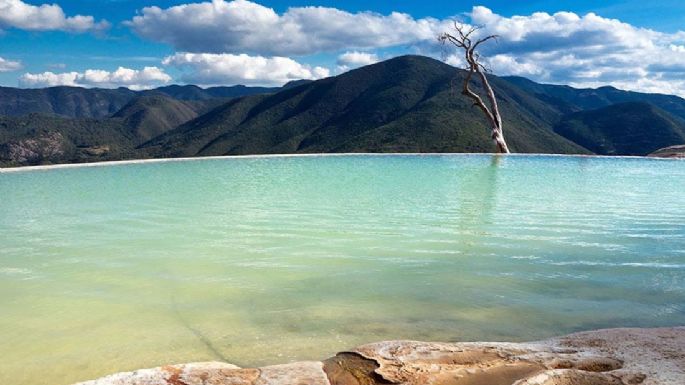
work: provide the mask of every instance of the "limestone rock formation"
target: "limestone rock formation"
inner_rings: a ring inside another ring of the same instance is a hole
[[[214,362],[173,365],[116,374],[96,380],[84,382],[77,385],[375,385],[386,384],[409,385],[677,385],[685,385],[685,327],[653,329],[611,329],[580,333],[534,343],[450,343],[403,341],[389,341],[360,346],[320,362],[302,362],[251,369],[243,369],[231,364]]]

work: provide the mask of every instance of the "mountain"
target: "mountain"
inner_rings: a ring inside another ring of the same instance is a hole
[[[508,76],[503,79],[530,93],[554,107],[563,113],[577,112],[583,110],[596,109],[609,106],[613,104],[629,102],[645,102],[656,106],[680,118],[685,120],[685,99],[672,95],[644,93],[620,90],[610,86],[606,86],[595,89],[579,89],[564,85],[539,84],[523,77]]]
[[[68,118],[60,116],[33,113],[19,117],[0,117],[0,164],[6,166],[17,166],[62,163],[76,163],[80,162],[129,158],[133,156],[132,150],[137,141],[134,135],[125,125],[113,120],[101,120],[86,118]]]
[[[31,113],[53,114],[71,117],[104,118],[116,112],[136,96],[136,92],[124,88],[112,89],[88,89],[77,87],[60,86],[41,89],[21,89],[6,87],[0,87],[0,115],[9,116],[19,116]]]
[[[123,124],[132,130],[135,137],[140,141],[146,141],[164,133],[186,122],[195,118],[207,110],[206,104],[174,99],[166,96],[158,95],[151,95],[138,97],[132,100],[112,116],[112,118],[121,120]]]
[[[225,102],[225,98],[194,101],[177,100],[159,93],[151,92],[144,96],[136,96],[110,117],[98,119],[90,118],[72,118],[60,115],[39,112],[35,112],[19,116],[0,116],[0,165],[11,166],[63,163],[73,163],[136,158],[135,147],[192,119]]]
[[[685,123],[667,112],[646,102],[625,102],[597,109],[572,113],[564,117],[554,128],[555,132],[597,154],[604,155],[647,155],[661,148],[678,143],[685,143]]]
[[[282,89],[286,89],[296,87],[305,84],[311,83],[314,80],[305,79],[301,79],[299,80],[293,80],[286,83],[282,88]]]
[[[269,95],[250,96],[234,100],[143,145],[140,150],[149,157],[199,156],[237,154],[337,152],[486,152],[492,149],[488,129],[480,111],[472,107],[466,99],[456,96],[451,84],[464,74],[439,61],[420,56],[404,56],[361,68],[333,77],[303,84]],[[493,84],[497,91],[502,112],[507,121],[507,138],[510,145],[517,152],[587,153],[585,149],[553,132],[549,127],[558,114],[546,105],[507,82],[493,78]]]
[[[465,73],[437,60],[420,56],[402,56],[316,81],[295,81],[277,89],[236,86],[204,89],[196,86],[170,86],[146,91],[85,89],[72,87],[55,87],[39,90],[0,89],[0,124],[0,166],[144,158],[244,154],[338,152],[489,152],[493,150],[485,117],[458,91]],[[676,96],[636,93],[605,87],[594,89],[577,89],[565,86],[539,84],[523,78],[488,76],[496,92],[504,122],[505,135],[511,149],[516,152],[630,155],[645,155],[661,148],[685,143],[685,100]],[[484,91],[475,83],[475,91]]]
[[[0,115],[9,116],[19,116],[31,113],[51,114],[77,118],[106,118],[117,112],[133,99],[142,96],[152,96],[159,95],[187,101],[200,101],[217,100],[224,103],[227,99],[241,96],[275,92],[281,88],[235,86],[229,87],[216,87],[205,89],[193,85],[181,86],[176,85],[141,91],[133,91],[126,88],[110,89],[87,88],[62,86],[39,89],[25,89],[6,87],[0,87]]]
[[[122,159],[135,157],[135,147],[184,123],[206,112],[217,104],[214,100],[192,101],[177,100],[158,93],[151,93],[145,96],[135,97],[109,118],[100,119],[86,118],[70,118],[59,115],[40,113],[32,113],[20,116],[8,116],[0,117],[0,164],[11,165],[24,165],[79,162]]]
[[[207,100],[217,98],[231,98],[257,94],[274,93],[281,89],[280,87],[250,87],[242,85],[216,87],[212,87],[204,89],[194,85],[173,85],[156,88],[151,92],[159,93],[181,100]],[[287,83],[284,87],[288,87]]]

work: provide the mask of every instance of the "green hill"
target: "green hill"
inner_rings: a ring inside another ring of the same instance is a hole
[[[88,89],[77,87],[60,86],[41,89],[21,89],[6,87],[0,87],[0,115],[9,116],[19,116],[31,113],[53,114],[70,117],[103,118],[116,112],[138,94],[125,88],[113,89]]]
[[[141,143],[160,135],[196,117],[207,110],[206,106],[201,103],[178,100],[168,97],[160,95],[151,95],[149,96],[143,96],[132,100],[116,113],[112,117],[112,118],[121,120],[123,124],[131,129],[134,135]]]
[[[53,115],[35,114],[31,114],[19,117],[0,117],[0,164],[4,166],[13,166],[83,162],[129,158],[133,156],[131,151],[137,141],[133,133],[125,126],[119,122],[110,119],[104,120],[67,118]]]
[[[338,76],[296,86],[272,95],[251,96],[232,101],[145,144],[141,149],[144,154],[155,157],[180,156],[200,156],[234,154],[337,152],[486,152],[492,149],[488,128],[482,114],[466,100],[456,94],[451,85],[463,75],[452,67],[436,60],[417,56],[403,56],[348,72]],[[507,139],[515,152],[584,153],[588,151],[552,132],[549,126],[559,116],[554,110],[505,81],[492,79],[497,90],[503,115],[506,119]]]
[[[661,148],[678,143],[685,143],[685,123],[667,112],[648,103],[642,102],[627,102],[613,105],[595,110],[583,111],[570,114],[565,117],[555,126],[554,131],[597,154],[606,155],[646,155]]]
[[[564,113],[574,112],[584,110],[596,109],[614,104],[629,102],[645,102],[656,106],[680,118],[685,119],[685,99],[672,95],[644,93],[620,90],[610,86],[593,89],[580,89],[562,85],[540,84],[522,77],[504,77],[505,80],[528,92]]]
[[[160,93],[176,99],[189,101],[206,100],[217,98],[232,98],[260,94],[273,93],[279,91],[281,87],[250,87],[242,85],[203,88],[193,85],[171,85],[154,89],[152,92],[156,93]]]
[[[153,90],[133,91],[125,88],[111,89],[86,88],[62,86],[39,89],[25,89],[6,87],[0,87],[0,115],[7,116],[19,116],[31,113],[51,114],[79,118],[104,118],[110,116],[118,111],[135,98],[142,96],[165,96],[180,100],[197,101],[208,101],[212,100],[225,101],[229,98],[265,93],[273,93],[281,88],[235,86],[229,87],[217,87],[205,89],[191,85],[186,86],[173,86],[161,87]]]

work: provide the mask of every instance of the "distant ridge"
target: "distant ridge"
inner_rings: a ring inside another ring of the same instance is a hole
[[[647,93],[620,90],[610,86],[606,86],[593,89],[588,88],[580,89],[562,85],[540,84],[522,77],[503,77],[503,79],[517,86],[565,112],[573,112],[604,107],[614,104],[629,102],[643,102],[652,104],[680,118],[685,120],[685,99],[674,95]]]
[[[61,115],[66,117],[85,118],[103,118],[115,113],[138,94],[125,88],[111,89],[90,89],[75,87],[60,86],[41,89],[24,89],[5,87],[0,87],[0,115],[9,116],[19,116],[31,113],[39,113]]]
[[[136,138],[142,141],[146,141],[164,133],[196,117],[206,109],[202,103],[194,103],[161,95],[150,95],[134,98],[111,117],[122,120],[122,123],[131,129]]]
[[[138,91],[133,91],[126,88],[108,89],[62,86],[39,89],[28,89],[5,87],[0,87],[0,115],[11,116],[19,116],[31,113],[40,113],[60,115],[67,117],[82,118],[103,118],[108,117],[117,112],[133,99],[141,96],[156,95],[161,95],[181,100],[192,101],[204,101],[214,99],[224,99],[264,93],[272,93],[278,91],[279,87],[272,88],[266,87],[249,87],[240,85],[227,87],[213,87],[204,89],[194,85],[171,85],[150,90]]]
[[[647,155],[661,148],[677,143],[685,143],[685,124],[667,112],[655,106],[645,102],[625,102],[593,110],[576,112],[566,116],[555,126],[554,131],[572,141],[579,144],[593,152],[602,155],[619,155],[624,154]]]
[[[207,100],[217,98],[229,98],[240,97],[250,95],[269,93],[277,92],[281,87],[250,87],[242,85],[203,88],[193,85],[172,85],[157,88],[151,91],[147,91],[147,93],[154,92],[162,93],[173,98],[181,100]],[[282,87],[287,89],[289,83]]]

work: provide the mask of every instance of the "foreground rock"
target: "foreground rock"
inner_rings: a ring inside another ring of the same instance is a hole
[[[648,155],[650,157],[674,158],[685,158],[685,145],[676,145],[674,146],[666,147],[658,150]]]
[[[167,366],[117,374],[78,385],[368,385],[391,384],[423,385],[685,385],[685,327],[654,329],[611,329],[580,333],[533,343],[438,343],[407,341],[388,341],[361,346],[320,362],[302,362],[258,368],[245,369],[226,363],[209,362]]]

